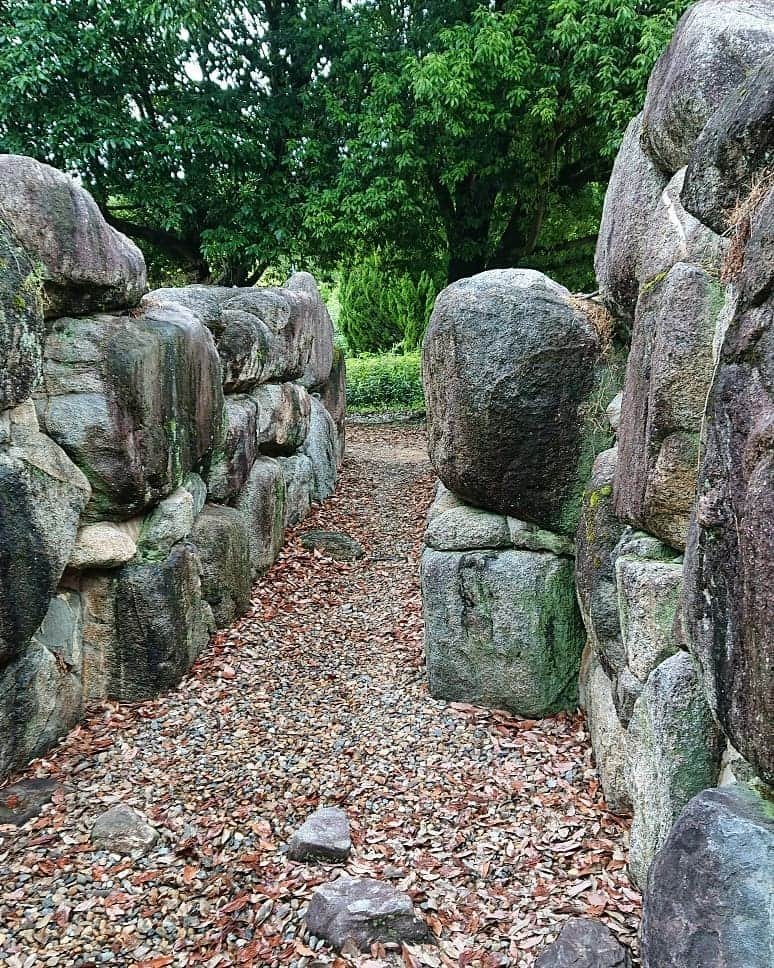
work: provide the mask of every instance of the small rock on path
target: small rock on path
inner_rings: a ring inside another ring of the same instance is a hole
[[[337,808],[320,808],[309,817],[291,839],[288,854],[291,859],[301,861],[307,860],[344,861],[348,858],[352,848],[349,822],[345,812]]]

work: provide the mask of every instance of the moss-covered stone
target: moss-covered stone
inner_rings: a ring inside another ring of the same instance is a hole
[[[584,633],[574,594],[572,560],[547,553],[518,550],[458,552],[438,552],[427,549],[422,558],[422,590],[426,629],[426,655],[431,694],[442,698],[507,709],[524,716],[545,716],[577,704],[577,683]]]

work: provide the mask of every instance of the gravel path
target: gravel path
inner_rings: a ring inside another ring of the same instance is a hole
[[[50,756],[33,764],[27,775],[54,776],[66,785],[40,817],[21,828],[0,827],[0,965],[7,966],[245,966],[465,966],[526,968],[568,914],[599,915],[626,941],[636,929],[640,904],[624,873],[624,825],[604,809],[580,716],[559,716],[537,723],[429,699],[421,665],[422,628],[417,570],[424,516],[433,490],[421,429],[408,427],[351,427],[342,484],[336,496],[294,531],[274,569],[255,587],[252,610],[235,628],[218,636],[178,691],[142,705],[102,704]],[[293,831],[319,804],[343,806],[352,821],[354,848],[348,872],[386,878],[410,893],[440,940],[438,945],[339,957],[305,932],[301,916],[311,892],[336,869],[289,862],[285,844]],[[144,859],[122,859],[91,849],[88,832],[97,814],[123,800],[143,810],[162,838]],[[303,549],[297,535],[317,527],[345,531],[364,544],[363,560],[347,565]]]

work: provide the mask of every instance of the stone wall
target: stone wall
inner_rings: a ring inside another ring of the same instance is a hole
[[[627,128],[606,197],[596,259],[600,293],[591,301],[572,296],[537,272],[496,271],[454,284],[439,297],[424,345],[432,462],[443,484],[428,524],[423,572],[429,685],[436,696],[502,707],[524,716],[547,714],[580,701],[587,715],[594,753],[609,808],[632,817],[629,871],[645,895],[643,951],[646,968],[717,968],[734,964],[760,968],[771,963],[771,939],[764,895],[773,896],[774,810],[774,328],[774,9],[763,0],[703,0],[688,11],[652,74],[643,111]],[[573,570],[579,620],[571,619]],[[570,673],[579,668],[579,697]]]
[[[331,323],[312,276],[298,272],[281,288],[232,289],[200,286],[146,292],[145,263],[138,248],[106,224],[91,197],[69,177],[30,158],[0,155],[0,581],[0,778],[43,752],[81,718],[86,701],[104,698],[144,700],[178,684],[214,631],[247,611],[252,581],[272,565],[287,529],[333,492],[343,451],[345,396],[342,365],[334,360]]]

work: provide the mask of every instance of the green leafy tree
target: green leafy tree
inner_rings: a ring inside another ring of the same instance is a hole
[[[327,144],[313,136],[322,119],[315,106],[315,86],[324,79],[343,44],[347,15],[340,0],[301,3],[282,0],[5,0],[0,8],[0,150],[29,154],[79,175],[116,226],[131,235],[160,260],[183,266],[196,277],[240,284],[257,279],[270,262],[303,256],[299,213],[309,191],[312,169],[317,177],[335,163],[335,137]]]
[[[647,76],[688,0],[493,0],[487,3],[433,0],[421,3],[365,3],[357,9],[364,57],[371,65],[365,99],[350,113],[339,178],[306,215],[320,230],[321,244],[374,246],[387,241],[405,252],[439,247],[447,256],[449,280],[493,267],[517,265],[541,255],[556,261],[565,245],[570,260],[584,238],[578,231],[585,225],[593,236],[599,215],[601,194],[587,189],[606,182],[624,126],[641,105]]]

